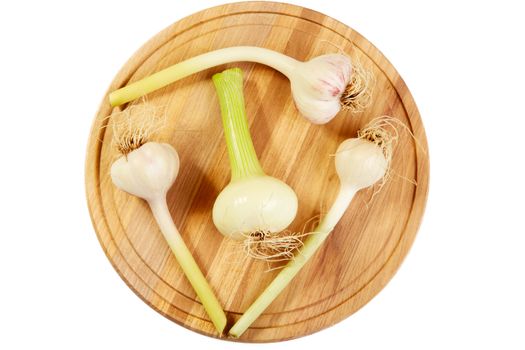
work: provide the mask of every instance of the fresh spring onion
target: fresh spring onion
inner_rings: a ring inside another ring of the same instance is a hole
[[[341,54],[328,54],[315,57],[306,62],[302,62],[280,53],[265,48],[246,46],[224,48],[202,54],[176,64],[110,93],[109,99],[112,106],[117,106],[138,98],[185,77],[212,67],[227,63],[243,61],[256,62],[269,66],[281,72],[290,80],[292,93],[296,106],[303,116],[315,124],[323,124],[329,122],[342,108],[357,112],[367,107],[370,101],[370,90],[368,86],[370,78],[370,72],[366,71],[358,64],[352,64],[348,56]]]
[[[130,134],[117,140],[117,147],[123,155],[112,164],[110,173],[112,180],[116,187],[130,194],[146,200],[150,207],[163,235],[192,286],[218,332],[222,334],[226,325],[226,316],[216,297],[182,238],[170,215],[166,200],[166,194],[178,175],[179,167],[179,158],[175,149],[170,144],[153,142],[146,142],[146,133],[143,127],[132,129],[124,127]],[[149,122],[143,118],[139,125],[144,126]],[[133,111],[136,106],[132,106],[127,109]],[[149,115],[138,115],[147,119]],[[144,106],[141,111],[148,110]]]
[[[221,192],[214,203],[212,216],[214,224],[223,235],[238,240],[255,239],[264,241],[264,237],[274,237],[286,228],[294,219],[297,213],[298,201],[295,192],[286,183],[265,174],[258,160],[250,135],[246,114],[243,90],[243,80],[242,71],[236,67],[214,75],[213,80],[219,99],[225,136],[231,169],[231,181]]]
[[[261,314],[290,282],[322,244],[340,220],[357,192],[374,184],[385,177],[389,169],[391,156],[391,143],[387,140],[378,140],[377,135],[387,135],[378,131],[376,127],[366,127],[366,133],[360,133],[358,138],[348,139],[341,143],[335,155],[335,166],[340,182],[339,192],[332,206],[311,235],[309,235],[300,251],[279,273],[263,292],[232,327],[229,332],[232,337],[240,337],[246,330]],[[375,125],[381,125],[374,121]]]

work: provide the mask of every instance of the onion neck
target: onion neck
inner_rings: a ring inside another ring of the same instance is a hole
[[[243,82],[242,71],[238,68],[233,68],[214,75],[213,80],[218,95],[227,147],[231,168],[231,180],[234,181],[253,176],[261,176],[265,175],[260,164],[255,151],[251,137],[247,120],[243,90]]]
[[[109,98],[111,106],[117,106],[133,100],[195,73],[223,64],[244,61],[260,63],[271,67],[279,71],[290,79],[292,73],[296,66],[300,62],[286,55],[264,48],[248,46],[238,46],[220,49],[199,55],[171,66],[110,93]]]

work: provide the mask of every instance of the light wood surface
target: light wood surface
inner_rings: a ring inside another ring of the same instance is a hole
[[[239,340],[250,342],[278,341],[303,336],[320,330],[346,318],[370,301],[386,284],[395,273],[412,244],[422,217],[428,190],[429,163],[425,133],[417,108],[405,84],[394,68],[374,46],[351,28],[317,12],[286,4],[266,2],[233,3],[209,9],[183,19],[161,32],[144,45],[124,66],[112,82],[108,92],[187,58],[218,48],[239,45],[254,45],[272,49],[302,60],[341,49],[373,71],[376,78],[373,106],[360,115],[341,112],[329,125],[315,126],[300,117],[293,104],[288,80],[279,73],[259,64],[243,63],[217,67],[189,77],[149,95],[149,102],[167,109],[168,122],[159,140],[171,143],[178,151],[181,161],[181,171],[167,198],[171,214],[182,235],[226,311],[231,326],[277,273],[265,264],[245,258],[239,244],[222,238],[211,222],[211,208],[218,193],[229,182],[230,170],[222,131],[219,104],[210,78],[215,73],[236,65],[244,70],[246,106],[255,147],[266,172],[288,183],[297,193],[299,200],[298,216],[289,229],[301,230],[306,221],[327,209],[336,194],[338,181],[331,156],[342,140],[356,135],[356,131],[374,117],[384,114],[394,116],[406,123],[419,142],[419,148],[408,134],[402,133],[393,160],[393,177],[372,200],[370,191],[359,192],[346,214],[324,245],[278,298]],[[113,266],[128,285],[140,298],[164,316],[192,330],[214,337],[218,336],[164,240],[146,203],[114,188],[109,175],[109,167],[117,155],[111,144],[111,109],[106,94],[93,123],[86,159],[86,193],[93,224],[101,245]],[[406,178],[417,181],[416,187]]]

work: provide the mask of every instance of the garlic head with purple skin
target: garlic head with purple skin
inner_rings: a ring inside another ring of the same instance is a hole
[[[352,62],[349,57],[343,54],[329,54],[318,56],[304,62],[275,51],[264,48],[251,46],[238,46],[224,48],[198,55],[176,64],[110,93],[109,97],[111,105],[116,106],[133,100],[197,72],[220,65],[241,61],[254,62],[266,65],[280,72],[290,80],[293,99],[298,109],[305,118],[316,124],[323,124],[329,122],[342,109],[359,112],[365,109],[370,104],[370,94],[369,81],[371,77],[370,72],[362,68],[358,61]]]
[[[296,67],[290,74],[291,90],[296,106],[303,116],[311,122],[315,124],[324,124],[331,120],[341,110],[341,97],[350,81],[352,70],[352,65],[350,59],[346,56],[339,54],[329,54],[316,57],[308,61],[300,63]]]

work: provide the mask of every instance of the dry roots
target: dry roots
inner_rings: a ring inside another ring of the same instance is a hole
[[[245,234],[245,239],[243,242],[243,247],[247,256],[258,260],[262,260],[268,263],[281,262],[286,262],[294,259],[296,253],[299,253],[305,237],[311,234],[315,234],[313,230],[319,220],[319,216],[315,216],[309,220],[303,225],[303,229],[299,232],[294,232],[287,230],[281,232],[275,233],[260,230],[250,234]]]
[[[377,145],[382,150],[387,162],[388,169],[390,165],[392,158],[394,143],[398,140],[399,134],[396,125],[402,122],[390,116],[382,116],[373,119],[360,130],[358,132],[358,138],[364,139]]]
[[[374,195],[377,194],[386,181],[389,179],[392,174],[391,163],[395,145],[399,138],[399,131],[398,127],[407,132],[415,141],[419,147],[418,141],[408,126],[398,119],[385,115],[373,119],[362,129],[358,131],[358,137],[372,142],[381,148],[387,161],[387,171]],[[416,185],[415,180],[409,179],[402,177],[404,179]]]
[[[303,244],[301,238],[307,234],[285,231],[277,233],[273,233],[268,231],[258,231],[251,234],[247,234],[243,243],[246,254],[254,259],[263,260],[267,262],[276,262],[292,260],[296,251],[298,251]]]
[[[340,99],[340,103],[343,110],[349,110],[356,113],[364,111],[371,103],[372,99],[372,95],[373,75],[371,71],[364,68],[358,59],[353,60],[353,69],[351,79]]]
[[[165,114],[161,112],[162,108],[154,106],[147,102],[143,101],[142,103],[133,104],[122,111],[116,112],[111,116],[113,127],[113,143],[116,148],[121,154],[125,155],[138,148],[151,139],[165,124]]]

